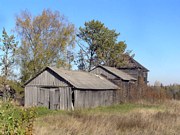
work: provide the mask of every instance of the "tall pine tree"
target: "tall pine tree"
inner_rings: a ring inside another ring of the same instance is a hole
[[[95,66],[99,64],[101,64],[109,66],[117,66],[122,64],[122,56],[125,52],[126,48],[126,45],[124,41],[117,42],[117,39],[120,34],[115,31],[116,30],[111,30],[104,26],[104,24],[99,21],[91,20],[93,21],[85,22],[84,27],[80,27],[79,29],[79,33],[77,35],[80,40],[78,43],[80,47],[83,51],[85,55],[87,67],[87,70],[91,70],[93,66]]]

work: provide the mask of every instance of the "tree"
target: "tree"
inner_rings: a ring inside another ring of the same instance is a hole
[[[18,50],[18,63],[20,66],[21,76],[21,81],[24,82],[32,76],[36,74],[45,67],[48,66],[55,66],[57,67],[62,66],[67,67],[68,65],[66,54],[67,50],[67,48],[71,46],[71,47],[74,46],[75,36],[75,30],[74,25],[68,22],[66,18],[57,11],[55,12],[50,11],[52,10],[43,10],[41,14],[37,16],[34,17],[27,11],[20,12],[22,13],[16,17],[16,27],[15,29],[21,39],[21,45]]]
[[[104,24],[99,21],[91,20],[93,21],[85,22],[85,26],[84,28],[80,27],[79,29],[79,33],[77,35],[80,40],[79,42],[78,40],[78,44],[80,47],[84,52],[85,53],[88,64],[88,70],[89,70],[94,66],[98,65],[99,64],[103,64],[109,66],[116,66],[122,63],[122,54],[125,52],[126,46],[125,42],[117,42],[117,39],[120,34],[115,31],[116,30],[111,30],[104,26]],[[86,44],[86,45],[84,44],[85,42]]]
[[[72,51],[68,50],[67,51],[67,58],[68,66],[69,66],[68,68],[70,71],[71,67],[71,61],[72,63],[74,59],[74,55]]]
[[[0,48],[2,56],[1,62],[2,70],[2,78],[1,82],[3,86],[3,96],[5,100],[7,99],[9,94],[10,88],[8,84],[8,79],[9,79],[14,76],[12,68],[14,63],[14,57],[16,49],[16,47],[18,43],[19,42],[15,42],[15,38],[14,35],[8,36],[7,32],[6,32],[5,28],[3,28],[2,37],[2,41],[1,39],[2,44]]]
[[[86,69],[86,67],[85,62],[86,64],[84,56],[82,49],[81,48],[78,54],[76,63],[77,63],[79,71],[80,70],[85,71]]]

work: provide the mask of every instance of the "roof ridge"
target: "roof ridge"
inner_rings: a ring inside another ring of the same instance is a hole
[[[102,65],[98,65],[104,69],[110,72],[116,76],[121,78],[121,79],[123,79],[123,80],[138,80],[127,73],[121,70],[116,68],[116,67],[110,67],[110,66],[102,66]],[[116,70],[117,73],[113,72],[111,69]],[[118,74],[119,71],[121,73],[121,75]],[[125,76],[127,76],[125,77]],[[126,77],[128,77],[126,78]]]
[[[56,73],[60,77],[67,81],[67,82],[76,88],[78,88],[82,87],[82,89],[84,89],[83,87],[89,87],[89,89],[119,89],[119,87],[113,83],[108,80],[104,78],[102,78],[95,76],[95,74],[89,72],[73,70],[60,69],[55,67],[56,68],[49,67],[49,69],[50,69]],[[88,80],[92,79],[91,80],[91,81]],[[90,82],[85,82],[88,81]]]

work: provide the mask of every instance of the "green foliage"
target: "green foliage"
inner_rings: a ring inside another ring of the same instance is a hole
[[[77,59],[76,63],[78,64],[78,69],[84,71],[86,70],[86,63],[83,51],[82,52],[82,48],[78,53]]]
[[[121,64],[122,64],[122,57],[123,53],[125,53],[126,46],[125,42],[119,41],[121,42],[117,42],[117,39],[120,34],[115,31],[116,30],[111,30],[104,26],[104,24],[99,21],[97,21],[93,20],[89,22],[85,22],[85,26],[84,28],[80,27],[79,30],[79,34],[76,36],[80,37],[78,38],[83,41],[83,43],[79,42],[78,43],[82,50],[83,50],[87,60],[88,70],[89,70],[94,66],[95,66],[99,64],[103,64],[109,66],[117,66]],[[86,45],[82,44],[85,43],[86,43]]]
[[[2,103],[0,107],[0,134],[11,135],[23,135],[25,134],[32,135],[33,129],[33,125],[36,115],[35,108],[30,108],[26,109],[17,107],[14,105],[10,103],[6,102],[7,103]]]
[[[58,110],[59,111],[55,110],[51,110],[45,107],[38,107],[37,109],[36,107],[36,112],[38,117],[44,116],[50,114],[54,114],[62,111]]]
[[[10,90],[8,84],[8,79],[12,79],[10,78],[14,77],[13,70],[12,70],[14,63],[14,57],[16,49],[16,47],[18,43],[19,42],[15,42],[15,38],[14,35],[9,36],[6,31],[4,27],[3,29],[2,36],[3,37],[1,41],[2,42],[2,46],[0,48],[1,53],[2,57],[1,62],[2,69],[1,73],[2,71],[2,76],[0,81],[3,91],[3,96],[4,100],[7,100],[9,98],[10,92],[9,92]]]
[[[8,80],[8,84],[13,91],[14,89],[16,96],[16,98],[20,98],[24,97],[24,88],[23,88],[21,83],[17,81],[13,80]]]
[[[16,30],[18,34],[21,38],[21,44],[18,50],[17,55],[17,61],[20,66],[22,78],[21,77],[22,82],[24,82],[30,78],[32,76],[36,74],[45,67],[48,66],[64,66],[64,67],[68,66],[67,57],[66,58],[67,47],[72,47],[74,46],[75,34],[75,30],[74,25],[70,24],[65,17],[61,15],[58,11],[54,12],[50,10],[43,10],[43,11],[40,15],[33,17],[32,16],[29,12],[25,11],[21,12],[21,14],[20,15],[16,17]]]
[[[23,88],[21,83],[15,80],[6,80],[6,82],[9,86],[10,88],[9,92],[12,97],[11,97],[12,99],[15,95],[16,97],[17,98],[22,98],[24,95],[23,96],[24,92],[24,88]],[[0,84],[3,84],[4,80],[4,78],[2,77],[0,77]]]
[[[14,35],[9,36],[6,31],[4,27],[3,29],[2,36],[3,37],[1,41],[2,42],[2,46],[0,47],[1,53],[1,55],[4,57],[1,59],[2,69],[2,73],[6,80],[7,79],[10,77],[12,77],[13,73],[12,72],[12,67],[14,63],[14,57],[16,49],[16,47],[18,43],[19,42],[15,42],[15,38]]]
[[[102,113],[127,113],[132,111],[136,109],[154,109],[152,110],[156,109],[159,110],[157,109],[162,109],[162,107],[158,105],[151,105],[137,104],[129,103],[125,103],[123,104],[119,104],[110,106],[102,107],[98,107],[91,109],[86,109],[82,110],[82,112],[87,113],[93,114],[94,113],[99,113],[97,112]]]

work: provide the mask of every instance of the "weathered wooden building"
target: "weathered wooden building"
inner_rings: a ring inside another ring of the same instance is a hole
[[[78,71],[73,71],[61,69],[54,68],[50,67],[47,67],[34,77],[27,81],[25,85],[25,106],[44,106],[51,109],[61,109],[61,110],[77,108],[86,108],[100,106],[105,106],[110,105],[116,102],[116,97],[117,89],[119,89],[119,87],[101,76],[86,72]]]
[[[100,65],[96,67],[90,71],[92,73],[103,76],[112,82],[120,87],[119,93],[118,97],[117,95],[119,101],[123,101],[126,100],[131,97],[131,91],[132,87],[136,85],[136,83],[137,79],[126,73],[120,70],[113,67],[103,66]]]
[[[141,80],[141,83],[145,83],[146,85],[148,83],[148,79],[146,78],[148,78],[148,74],[149,70],[142,65],[134,59],[128,55],[127,54],[124,61],[127,62],[122,66],[117,67],[118,69],[127,73],[137,79],[137,81],[139,84]]]

